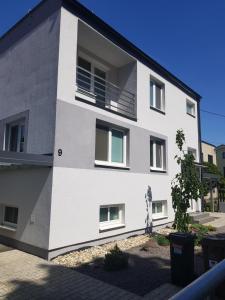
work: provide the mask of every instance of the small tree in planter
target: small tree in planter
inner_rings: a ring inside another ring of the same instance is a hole
[[[201,181],[197,172],[196,167],[194,163],[195,157],[191,154],[187,153],[183,150],[183,146],[185,142],[185,136],[183,130],[177,130],[176,139],[176,143],[179,150],[180,154],[175,156],[177,163],[181,168],[180,172],[176,175],[172,182],[171,186],[172,190],[171,194],[172,198],[173,208],[175,212],[175,218],[173,226],[176,229],[180,232],[188,232],[189,218],[187,211],[190,206],[190,200],[194,200],[196,201],[204,195],[205,191],[204,185]]]

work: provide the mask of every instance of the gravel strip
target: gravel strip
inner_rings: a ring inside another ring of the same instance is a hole
[[[142,245],[147,242],[150,238],[149,235],[138,235],[140,236],[131,237],[127,239],[116,241],[111,242],[100,246],[96,246],[92,247],[82,250],[74,251],[64,255],[62,255],[54,259],[53,260],[54,263],[62,265],[68,267],[77,267],[83,264],[85,264],[90,263],[98,258],[100,258],[104,257],[106,253],[110,251],[116,244],[118,245],[120,249],[124,251],[129,249],[135,247]]]

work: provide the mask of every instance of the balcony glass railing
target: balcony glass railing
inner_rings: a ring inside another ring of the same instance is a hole
[[[116,85],[110,82],[105,79],[105,74],[103,71],[101,74],[97,68],[95,74],[83,68],[78,66],[77,69],[77,83],[78,91],[86,95],[91,97],[96,106],[112,111],[130,118],[136,118],[135,100],[136,98],[134,94],[124,89],[122,89]]]

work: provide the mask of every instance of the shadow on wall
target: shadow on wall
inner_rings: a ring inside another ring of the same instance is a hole
[[[118,290],[120,288],[128,292],[143,296],[162,284],[170,282],[170,271],[169,260],[158,257],[145,258],[138,255],[130,255],[130,265],[127,269],[118,271],[110,272],[105,271],[102,267],[95,269],[93,265],[85,266],[73,270],[62,266],[49,264],[42,262],[34,267],[30,266],[27,272],[23,270],[22,275],[13,272],[13,278],[23,278],[20,280],[13,280],[9,282],[10,289],[12,287],[11,291],[7,292],[7,300],[22,299],[74,299],[78,300],[85,299],[95,299],[104,300],[106,295],[110,293],[111,299],[123,299],[124,295],[124,291]],[[117,287],[114,290],[112,286]]]
[[[51,190],[52,172],[50,168],[43,168],[34,167],[30,168],[26,168],[14,170],[6,170],[0,172],[0,181],[1,185],[0,190],[0,204],[18,207],[19,211],[18,216],[18,224],[16,232],[12,232],[0,230],[0,235],[13,239],[20,240],[23,242],[32,244],[38,247],[46,248],[48,245],[48,238],[51,198]],[[13,240],[11,246],[17,246]],[[10,244],[10,241],[6,243]]]
[[[152,220],[152,191],[150,186],[149,185],[147,191],[145,195],[146,211],[145,228],[145,233],[150,234],[152,233],[152,225],[153,227]]]
[[[49,34],[53,31],[54,27],[58,25],[57,24],[58,15],[54,15],[56,12],[60,7],[60,0],[59,2],[58,0],[56,5],[56,1],[46,1],[46,3],[43,3],[40,12],[40,7],[36,10],[31,13],[27,14],[27,15],[23,21],[23,26],[17,26],[11,30],[10,31],[10,32],[5,35],[4,39],[4,43],[1,43],[0,52],[0,54],[7,50],[10,47],[27,38],[27,34],[31,34],[34,29],[35,29],[43,22],[44,22],[48,17],[50,21]]]

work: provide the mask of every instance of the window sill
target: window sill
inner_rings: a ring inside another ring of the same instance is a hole
[[[7,230],[12,232],[16,232],[17,228],[16,227],[12,227],[5,225],[0,225],[0,229],[2,229]]]
[[[166,219],[169,217],[167,216],[162,216],[164,215],[160,216],[155,216],[155,218],[153,213],[152,219],[153,221],[157,221]]]
[[[111,225],[105,226],[100,226],[99,232],[102,233],[100,232],[104,232],[116,229],[120,229],[125,227],[125,224],[120,223],[120,224]]]
[[[109,164],[111,163],[97,162],[96,160],[95,165],[95,167],[107,168],[116,169],[128,170],[131,168],[125,165]]]
[[[150,168],[150,172],[163,173],[167,173],[167,170],[160,169],[154,168]]]
[[[192,116],[190,117],[196,118],[196,116],[191,114],[187,112],[187,115]]]
[[[165,111],[158,109],[152,106],[150,106],[150,109],[155,111],[164,115],[166,114]]]

